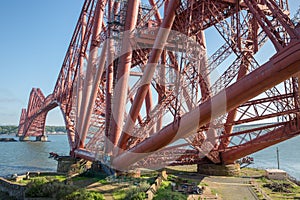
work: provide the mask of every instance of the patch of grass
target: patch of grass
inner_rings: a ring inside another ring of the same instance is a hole
[[[72,181],[79,181],[91,179],[92,178],[80,176],[76,176],[72,178]]]
[[[84,190],[85,189],[80,189],[80,190],[73,192],[72,193],[68,195],[63,198],[65,200],[103,200],[105,199],[103,195],[97,192]]]
[[[211,187],[211,192],[213,195],[217,195],[218,193],[216,189],[212,188]]]
[[[172,191],[171,182],[172,181],[164,181],[163,183],[162,181],[161,187],[160,187],[155,195],[154,200],[160,200],[171,199],[182,200],[186,200],[188,196],[176,191]]]
[[[260,169],[252,168],[242,168],[240,172],[240,176],[245,177],[245,176],[248,177],[261,177],[265,175],[265,171]]]
[[[125,190],[118,190],[113,193],[113,198],[116,200],[121,200],[126,198],[126,194]]]
[[[62,175],[57,175],[55,176],[41,176],[31,177],[28,179],[24,179],[17,182],[17,183],[24,184],[26,185],[35,180],[37,180],[44,179],[48,181],[46,182],[57,181],[62,182],[66,180],[66,176]]]
[[[81,189],[76,186],[71,185],[67,185],[63,183],[58,180],[53,180],[49,181],[44,177],[40,177],[32,180],[31,181],[27,186],[27,188],[25,192],[25,196],[28,197],[40,197],[53,198],[59,200],[104,200],[104,196],[101,194],[97,192],[92,191],[88,191],[85,189]]]
[[[279,180],[270,180],[266,178],[263,177],[263,178],[256,179],[255,181],[261,190],[265,193],[271,198],[276,200],[287,199],[293,199],[295,198],[300,199],[300,186],[299,186],[295,184],[290,181],[286,180],[285,181]],[[282,185],[282,188],[278,187],[274,189],[273,187],[265,187],[268,186],[274,186],[272,185],[277,186],[275,185],[279,186]],[[290,191],[288,192],[284,192],[288,190]]]
[[[63,175],[56,175],[58,176],[54,176],[53,178],[61,182],[65,181],[67,177]]]
[[[108,184],[108,181],[106,179],[102,179],[98,181],[99,183],[104,184]]]
[[[29,179],[23,180],[25,179],[17,181],[17,183],[26,185],[31,181]]]
[[[261,183],[268,183],[268,179],[266,177],[262,177],[258,179]]]
[[[179,177],[173,174],[169,174],[168,176],[168,180],[173,180],[178,178]]]
[[[142,200],[146,198],[146,193],[145,193],[150,186],[147,182],[142,182],[137,185],[131,186],[129,188],[117,191],[116,190],[113,194],[114,199],[119,200],[128,200],[126,199],[135,200]]]

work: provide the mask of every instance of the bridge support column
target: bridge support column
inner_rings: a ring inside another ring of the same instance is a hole
[[[19,139],[19,141],[29,141],[30,140],[29,136],[20,136]]]
[[[91,168],[92,163],[89,161],[88,161],[81,159],[75,158],[68,156],[59,156],[55,159],[58,161],[57,170],[58,173],[64,173],[70,175],[83,173],[84,172]]]
[[[60,173],[67,173],[71,170],[71,166],[75,164],[76,164],[77,160],[77,159],[67,156],[61,156],[57,158],[58,163],[57,168],[57,172]]]
[[[240,174],[240,165],[238,164],[221,165],[213,164],[198,164],[197,168],[197,172],[201,174],[209,175],[222,176],[236,176]]]
[[[48,141],[48,137],[45,135],[41,135],[43,136],[36,136],[36,141],[47,142]]]

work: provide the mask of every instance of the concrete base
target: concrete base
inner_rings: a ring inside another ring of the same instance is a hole
[[[136,170],[122,171],[117,172],[117,176],[122,176],[136,178],[140,178],[141,174],[141,173],[140,169],[134,169]]]
[[[71,170],[71,166],[75,164],[76,164],[77,159],[67,156],[63,156],[65,157],[58,157],[57,160],[58,161],[57,170],[58,173],[67,173]]]
[[[240,174],[240,165],[238,164],[225,165],[207,164],[199,164],[197,167],[197,172],[201,174],[209,175],[222,176],[236,176]]]
[[[57,169],[57,173],[65,173],[71,176],[71,175],[76,174],[80,174],[86,171],[91,168],[92,163],[89,161],[87,161],[82,159],[78,159],[68,156],[60,156],[56,159],[58,162]]]
[[[47,142],[48,141],[48,137],[45,135],[41,135],[43,136],[36,136],[36,141]]]
[[[27,136],[20,136],[19,139],[19,141],[30,141],[30,138]]]

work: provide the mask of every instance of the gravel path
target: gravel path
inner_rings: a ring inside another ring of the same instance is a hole
[[[249,183],[250,179],[248,178],[225,177],[218,177],[213,176],[209,177],[204,177],[203,182],[207,183],[209,188],[215,191],[225,200],[257,200],[258,198],[255,194],[250,184]]]

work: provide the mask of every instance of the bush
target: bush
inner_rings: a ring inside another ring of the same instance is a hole
[[[76,191],[68,195],[63,198],[65,200],[103,200],[105,199],[103,195],[99,193],[85,190],[83,189]]]
[[[183,193],[176,192],[169,190],[159,190],[157,194],[155,195],[154,200],[169,200],[173,199],[180,200],[185,200],[187,199],[186,195],[182,194]]]
[[[158,190],[154,198],[154,200],[168,200],[172,199],[181,200],[186,200],[187,198],[187,196],[181,193],[174,191],[172,191],[170,181],[166,181],[162,182],[161,186]]]
[[[47,183],[49,181],[44,177],[40,177],[32,180],[30,181],[32,182],[28,183],[27,188],[25,192],[25,196],[28,197],[49,197],[52,195],[47,192],[44,191],[44,189],[43,185]]]
[[[140,185],[137,186],[132,186],[125,190],[117,191],[114,193],[114,197],[117,199],[123,199],[138,200],[142,200],[146,198],[146,191],[149,189],[150,185],[150,184],[145,181],[138,184]]]
[[[60,200],[104,200],[104,196],[102,194],[95,192],[88,191],[84,189],[82,189],[78,190],[78,187],[70,185],[66,185],[56,180],[50,182],[46,178],[42,177],[43,178],[37,178],[32,180],[27,186],[27,188],[25,192],[25,196],[28,197],[45,197],[54,198]]]
[[[56,181],[52,181],[54,182],[49,182],[41,184],[39,183],[37,184],[36,182],[30,183],[29,182],[28,187],[25,192],[25,196],[28,197],[56,197],[56,199],[58,199],[62,198],[67,195],[77,190],[77,187],[63,184],[63,183]]]

